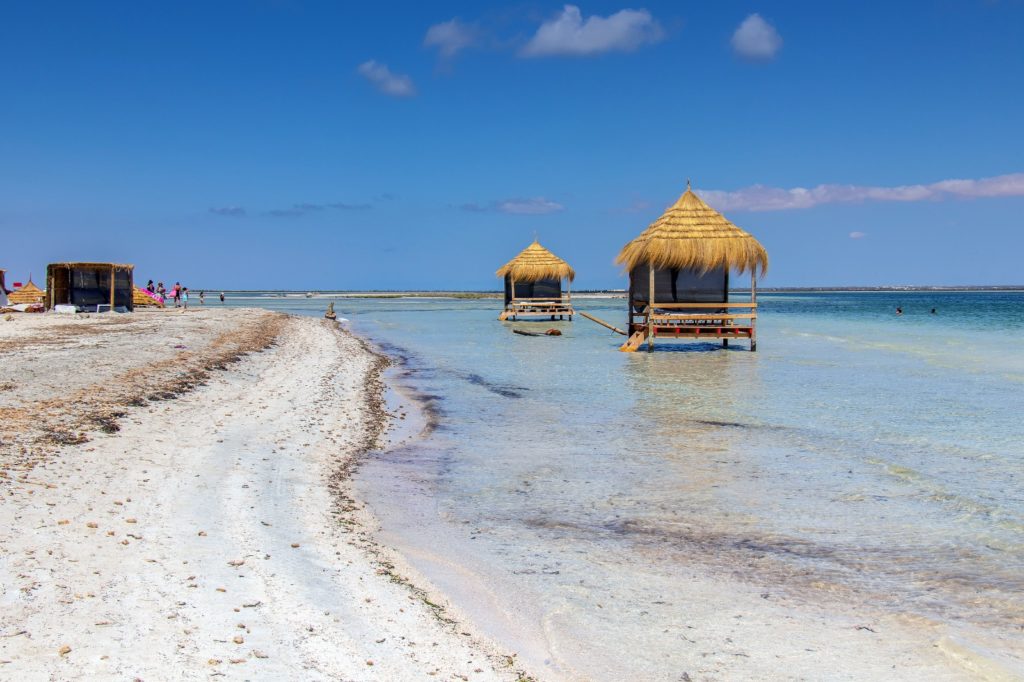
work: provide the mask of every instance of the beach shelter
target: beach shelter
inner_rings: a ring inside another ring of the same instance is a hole
[[[629,272],[628,341],[619,349],[628,352],[636,351],[646,339],[650,351],[656,337],[673,338],[720,339],[725,346],[732,339],[749,339],[751,351],[756,351],[756,278],[765,273],[768,265],[767,251],[755,238],[732,223],[702,200],[690,187],[688,181],[686,190],[674,205],[622,249],[615,261]],[[750,301],[734,302],[729,301],[730,272],[751,274]]]
[[[535,241],[495,272],[496,276],[504,279],[504,309],[498,320],[516,320],[520,317],[549,317],[553,320],[567,317],[570,321],[574,312],[571,305],[570,283],[576,275],[571,265]],[[562,279],[566,280],[566,290],[562,289]]]
[[[122,309],[129,311],[134,310],[133,295],[133,265],[108,263],[65,262],[48,264],[47,269],[47,282],[46,309],[50,310],[56,305],[72,305],[82,311],[95,312]]]
[[[23,286],[9,294],[8,297],[10,304],[24,304],[43,303],[45,292],[36,286],[30,277],[29,281]]]

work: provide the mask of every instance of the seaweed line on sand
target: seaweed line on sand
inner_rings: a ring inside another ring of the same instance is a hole
[[[370,419],[361,442],[352,456],[344,459],[329,476],[329,487],[334,499],[334,515],[336,520],[353,538],[352,544],[363,550],[375,566],[377,574],[408,590],[412,598],[422,603],[442,627],[469,638],[496,668],[508,670],[514,674],[517,682],[536,682],[535,678],[518,667],[515,654],[510,655],[494,653],[490,646],[460,627],[459,621],[450,614],[445,606],[433,600],[428,590],[418,585],[400,573],[395,561],[396,552],[375,540],[358,513],[365,510],[353,496],[352,477],[366,457],[380,448],[382,436],[388,428],[390,415],[387,410],[384,395],[386,386],[382,374],[393,363],[390,359],[364,339],[339,327],[338,332],[350,335],[373,360],[364,377],[363,399]]]
[[[127,370],[111,381],[76,390],[63,397],[35,401],[15,407],[0,408],[0,468],[0,486],[11,479],[14,471],[25,474],[51,458],[64,446],[86,443],[94,432],[115,433],[120,429],[119,420],[128,414],[128,408],[141,407],[153,402],[173,399],[205,384],[214,371],[226,369],[247,355],[268,349],[276,343],[287,318],[285,314],[268,312],[255,315],[235,328],[220,334],[204,350],[191,354],[184,360],[178,357],[161,360]]]

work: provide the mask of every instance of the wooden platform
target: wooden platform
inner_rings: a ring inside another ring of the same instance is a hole
[[[551,320],[564,319],[571,321],[575,312],[567,296],[560,299],[513,299],[499,316],[500,321],[510,320],[515,321],[521,318],[547,318]]]
[[[718,340],[727,346],[730,339],[746,339],[750,341],[750,351],[756,351],[756,302],[738,303],[677,303],[667,304],[655,303],[653,307],[647,305],[640,313],[631,313],[627,340],[619,349],[624,352],[636,352],[646,340],[650,351],[656,338]]]

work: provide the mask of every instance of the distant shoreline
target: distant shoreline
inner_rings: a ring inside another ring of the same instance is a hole
[[[333,296],[352,298],[447,298],[470,299],[496,299],[503,295],[501,291],[429,290],[404,291],[400,290],[278,290],[273,289],[253,290],[219,290],[228,295],[278,294],[286,296],[303,296],[310,292],[318,297]],[[866,286],[808,287],[758,287],[758,293],[899,293],[918,292],[925,293],[992,292],[1004,293],[1013,292],[1024,292],[1024,284],[1017,285],[965,286],[884,286],[870,287]],[[626,289],[582,289],[571,292],[577,296],[600,295],[625,295]],[[734,288],[729,291],[735,293],[748,293],[750,288]]]

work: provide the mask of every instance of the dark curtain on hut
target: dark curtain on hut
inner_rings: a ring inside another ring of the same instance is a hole
[[[531,298],[554,299],[560,299],[562,294],[561,285],[561,279],[545,279],[534,282],[516,282],[515,287],[515,297],[518,299]],[[505,276],[505,305],[509,304],[512,299],[512,295],[511,276]]]
[[[70,278],[70,289],[69,302],[73,305],[87,307],[110,303],[110,296],[111,274],[115,277],[114,283],[115,291],[114,299],[116,307],[132,308],[132,288],[130,272],[126,270],[120,269],[113,272],[109,269],[88,269],[72,268]]]
[[[655,268],[655,303],[723,303],[728,301],[728,271],[723,268],[714,269],[702,274],[694,270],[662,269]],[[630,273],[630,297],[638,313],[648,301],[649,285],[649,270],[647,264],[636,266]]]

